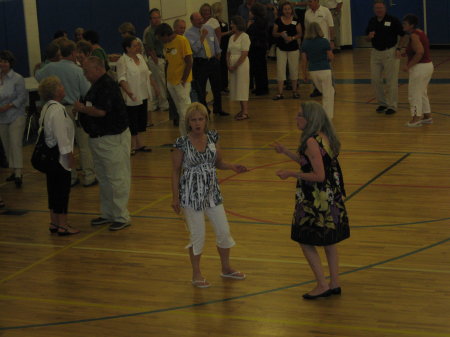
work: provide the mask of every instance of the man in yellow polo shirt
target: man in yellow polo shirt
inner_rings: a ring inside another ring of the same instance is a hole
[[[192,66],[193,62],[192,55],[192,51],[188,40],[183,36],[176,34],[168,24],[164,23],[156,27],[155,33],[156,37],[160,39],[164,45],[164,54],[168,64],[167,71],[167,86],[171,96],[175,103],[179,116],[179,129],[182,136],[186,135],[185,118],[186,111],[191,102],[190,95],[192,76]]]

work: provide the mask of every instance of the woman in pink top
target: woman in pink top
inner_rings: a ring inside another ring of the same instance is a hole
[[[417,28],[418,22],[418,17],[412,14],[408,14],[402,19],[403,30],[410,35],[409,43],[406,49],[407,62],[403,70],[409,72],[408,97],[412,119],[406,125],[409,127],[419,127],[425,124],[431,124],[433,121],[431,115],[431,110],[427,92],[427,88],[432,76],[434,69],[430,56],[429,42],[428,38],[424,32]]]

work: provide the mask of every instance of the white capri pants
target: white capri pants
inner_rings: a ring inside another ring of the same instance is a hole
[[[427,88],[432,76],[434,69],[433,62],[427,63],[419,63],[410,68],[409,71],[408,98],[410,106],[411,116],[421,116],[425,113],[426,114],[431,113],[431,109],[427,93]]]
[[[298,80],[299,54],[299,50],[291,51],[283,51],[278,48],[276,49],[277,65],[277,78],[278,82],[286,81],[286,63],[289,67],[289,72],[290,80],[294,81]]]
[[[185,248],[193,248],[193,255],[200,255],[203,250],[205,238],[205,220],[204,215],[206,214],[211,222],[214,231],[216,236],[216,245],[220,248],[230,248],[234,246],[235,242],[231,236],[229,225],[224,209],[223,204],[221,204],[211,208],[207,208],[203,211],[195,211],[194,209],[186,207],[184,210],[185,219],[190,235],[190,242]]]
[[[190,95],[191,87],[191,83],[187,82],[184,86],[182,84],[174,85],[169,82],[168,81],[167,86],[168,90],[176,106],[179,117],[179,127],[180,135],[183,136],[187,135],[187,132],[185,122],[185,117],[187,109],[191,103]]]
[[[21,115],[9,124],[0,124],[0,136],[3,146],[9,165],[9,167],[15,169],[14,174],[19,177],[22,173],[23,163],[23,145],[22,141],[26,124],[26,115]]]
[[[333,86],[332,75],[331,70],[324,70],[310,71],[309,73],[312,80],[316,88],[323,94],[322,99],[322,105],[327,115],[330,120],[334,117],[334,98],[335,90]]]

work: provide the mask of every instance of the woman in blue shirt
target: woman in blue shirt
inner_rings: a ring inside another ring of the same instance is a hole
[[[15,61],[14,56],[10,51],[4,50],[0,52],[0,137],[4,147],[9,164],[13,172],[6,180],[9,181],[15,181],[16,187],[20,188],[22,184],[23,155],[22,142],[26,121],[26,116],[25,109],[27,101],[27,92],[25,88],[25,82],[23,77],[11,69]]]
[[[335,91],[333,86],[330,62],[333,60],[333,55],[329,41],[323,37],[324,35],[320,26],[317,22],[311,22],[306,29],[305,39],[302,44],[302,61],[304,80],[308,82],[308,74],[307,70],[309,70],[309,74],[316,88],[323,94],[322,99],[322,105],[330,121],[333,117],[334,111],[334,97]]]

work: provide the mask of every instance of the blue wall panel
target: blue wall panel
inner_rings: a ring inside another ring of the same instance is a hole
[[[16,61],[14,68],[15,71],[26,77],[29,76],[28,56],[24,14],[23,13],[23,5],[22,0],[11,0],[7,1],[0,1],[0,50],[6,49],[11,51],[15,55]]]
[[[431,44],[443,44],[450,45],[450,5],[448,1],[436,0],[427,0],[427,31],[429,39]]]
[[[64,30],[68,32],[69,38],[73,39],[73,33],[75,28],[80,27],[97,31],[100,36],[100,45],[105,49],[107,53],[121,52],[121,38],[118,32],[118,26],[122,23],[126,21],[132,22],[135,26],[137,31],[138,37],[141,37],[144,29],[149,24],[148,17],[148,0],[135,0],[131,1],[111,0],[38,0],[38,18],[40,33],[40,43],[42,51],[52,39],[54,32],[58,30]]]

